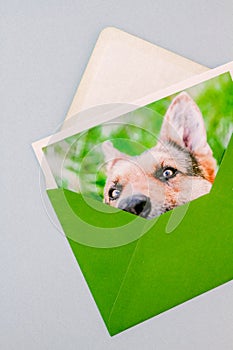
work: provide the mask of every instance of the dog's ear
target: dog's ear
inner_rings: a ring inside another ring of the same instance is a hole
[[[202,115],[198,107],[191,97],[184,91],[175,97],[168,109],[163,122],[160,134],[160,138],[162,142],[173,141],[180,146],[188,148],[188,150],[194,153],[204,155],[212,155],[212,152],[207,142],[206,132],[204,123]]]
[[[104,141],[102,145],[102,149],[103,151],[107,169],[108,172],[114,164],[115,164],[117,160],[121,159],[125,159],[129,158],[123,153],[122,153],[114,147],[111,141]]]

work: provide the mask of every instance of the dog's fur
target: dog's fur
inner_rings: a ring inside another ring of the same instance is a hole
[[[107,178],[104,190],[104,202],[110,205],[149,219],[154,217],[205,194],[209,192],[215,177],[216,167],[216,162],[213,156],[212,151],[207,142],[206,132],[202,115],[198,107],[192,99],[187,93],[183,92],[176,96],[169,107],[163,121],[158,142],[156,146],[138,156],[131,157],[121,152],[114,148],[111,142],[107,141],[103,143],[103,150],[106,162]]]

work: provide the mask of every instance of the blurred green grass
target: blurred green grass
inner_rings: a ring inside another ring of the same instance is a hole
[[[90,195],[94,198],[102,200],[103,194],[103,189],[106,178],[104,168],[100,166],[104,161],[101,147],[95,146],[107,140],[112,140],[114,146],[121,151],[130,155],[136,155],[141,153],[146,149],[153,147],[156,143],[162,123],[163,118],[169,105],[176,94],[150,104],[115,120],[111,127],[107,125],[101,125],[90,129],[86,132],[68,138],[60,143],[48,146],[45,151],[48,163],[52,165],[54,155],[66,159],[62,164],[68,172],[76,175],[79,180],[78,188],[73,188],[70,184],[69,177],[66,171],[66,177],[60,175],[60,171],[52,170],[55,178],[59,187],[69,188]],[[231,77],[229,73],[225,73],[215,78],[186,90],[195,101],[202,112],[207,132],[207,138],[216,160],[219,165],[232,133],[233,129],[233,85]],[[51,153],[49,148],[53,148]]]

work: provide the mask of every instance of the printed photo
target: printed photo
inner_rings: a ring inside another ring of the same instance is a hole
[[[140,108],[136,110],[47,146],[43,148],[44,155],[58,187],[74,191],[93,198],[111,206],[146,219],[152,219],[177,207],[209,193],[214,182],[217,172],[233,131],[233,86],[230,73],[225,73],[209,80]]]

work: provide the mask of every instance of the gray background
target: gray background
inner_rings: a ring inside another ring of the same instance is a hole
[[[31,142],[51,134],[64,118],[99,33],[105,26],[115,26],[211,67],[233,60],[233,2],[213,0],[192,1],[170,0],[120,0],[116,1],[86,0],[22,1],[0,1],[1,28],[0,33],[1,63],[1,138],[1,212],[0,261],[0,349],[102,349],[180,349],[233,349],[233,283],[229,283],[112,338],[108,334],[85,282],[66,241],[51,223],[46,213],[41,199],[39,181],[39,168],[30,146]]]

